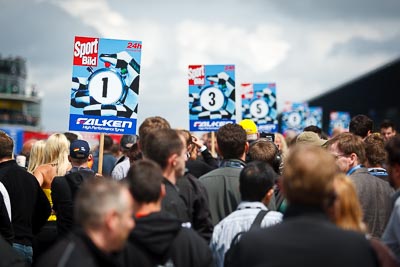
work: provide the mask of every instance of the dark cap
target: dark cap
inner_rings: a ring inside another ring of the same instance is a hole
[[[86,141],[77,139],[79,140],[77,140],[73,141],[70,145],[70,155],[72,158],[79,159],[87,158],[89,156],[90,150],[89,144]]]
[[[137,139],[137,136],[135,135],[123,135],[121,138],[120,142],[120,146],[124,149],[128,150],[132,145],[136,143]]]

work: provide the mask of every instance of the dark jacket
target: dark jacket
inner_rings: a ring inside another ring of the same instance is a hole
[[[56,213],[57,217],[57,226],[58,236],[60,237],[64,236],[72,230],[74,223],[73,211],[74,203],[74,199],[76,194],[82,183],[86,180],[95,177],[95,172],[89,169],[84,169],[80,169],[75,171],[70,172],[64,176],[55,177],[52,182],[51,187],[51,193],[53,204],[53,208]]]
[[[12,218],[12,224],[14,231],[14,243],[17,243],[30,246],[32,245],[33,234],[36,234],[45,223],[50,214],[51,210],[49,202],[35,177],[17,164],[15,160],[11,160],[0,163],[0,180],[4,185],[8,192],[10,198]]]
[[[290,266],[325,267],[348,267],[361,266],[366,267],[378,266],[376,256],[368,240],[361,234],[354,231],[348,231],[340,229],[332,223],[321,209],[311,207],[293,206],[289,206],[281,224],[267,228],[245,233],[237,245],[237,252],[233,257],[231,266],[244,266],[248,267],[257,266],[279,266],[292,267]]]
[[[209,209],[208,198],[206,190],[203,184],[195,177],[189,173],[186,173],[182,178],[177,179],[177,187],[179,188],[179,192],[186,204],[190,218],[190,221],[194,230],[208,242],[210,241],[212,234],[213,230],[213,226],[211,218],[211,214]]]
[[[3,196],[0,192],[0,236],[2,236],[8,243],[12,244],[14,237],[14,232],[10,220],[7,209],[4,202]]]
[[[184,222],[190,222],[190,218],[188,209],[187,205],[181,195],[180,195],[178,187],[165,178],[164,178],[163,182],[165,186],[166,194],[162,201],[162,210],[168,212],[173,215],[181,221]]]
[[[109,267],[132,266],[149,266],[147,259],[142,256],[130,247],[129,254],[126,247],[120,253],[107,254],[97,248],[88,236],[82,230],[74,230],[65,238],[58,242],[40,258],[35,266],[42,267],[77,267],[81,266],[88,267]]]
[[[354,182],[358,197],[363,210],[364,217],[364,221],[367,225],[369,232],[375,237],[380,238],[383,233],[390,216],[392,207],[391,197],[395,190],[385,181],[369,174],[367,168],[362,167],[355,170],[349,177]]]
[[[147,254],[152,261],[153,266],[160,265],[164,265],[172,262],[174,267],[203,267],[212,265],[212,257],[210,249],[204,239],[199,236],[196,232],[191,229],[185,228],[181,226],[181,222],[166,212],[160,211],[136,219],[136,225],[129,237],[129,241],[138,247],[143,249],[143,252]]]
[[[198,158],[195,160],[188,160],[186,163],[186,167],[191,174],[198,178],[203,175],[217,168],[218,168],[218,162],[211,154],[208,149],[207,149],[202,152],[201,151],[202,159]]]

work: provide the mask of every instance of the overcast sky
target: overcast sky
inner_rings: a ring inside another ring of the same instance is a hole
[[[0,0],[0,52],[2,56],[21,56],[28,61],[28,85],[34,84],[43,93],[42,112],[42,123],[45,131],[66,131],[68,127],[73,45],[74,35],[134,40],[143,41],[138,120],[139,124],[148,116],[160,115],[168,119],[173,127],[188,128],[188,96],[187,67],[191,64],[236,64],[236,83],[255,82],[276,82],[279,111],[285,101],[305,101],[312,98],[393,60],[400,56],[400,0],[338,0],[334,1],[318,0],[241,0],[181,0],[158,1],[154,0],[131,1],[111,0]]]

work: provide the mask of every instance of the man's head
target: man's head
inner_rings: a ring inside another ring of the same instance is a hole
[[[240,125],[236,124],[226,124],[220,128],[217,132],[216,136],[217,142],[217,149],[220,155],[225,159],[244,159],[248,148],[247,137],[246,132]]]
[[[396,135],[389,140],[386,145],[385,148],[387,152],[387,162],[386,166],[389,176],[389,180],[392,186],[396,188],[396,189],[400,188],[400,136]]]
[[[149,117],[145,119],[142,123],[139,128],[139,145],[140,149],[144,148],[146,144],[146,139],[149,133],[155,130],[162,129],[171,129],[171,127],[169,123],[166,119],[163,118],[158,116],[153,116],[155,117]]]
[[[328,141],[327,144],[328,151],[331,152],[336,159],[336,163],[341,171],[348,172],[352,168],[360,164],[363,164],[366,160],[364,143],[360,136],[355,135],[351,133],[341,133]]]
[[[391,138],[396,135],[396,128],[393,122],[389,121],[390,120],[386,120],[382,122],[380,126],[380,132],[383,137],[384,137],[385,141],[387,141]]]
[[[257,126],[253,120],[247,119],[245,119],[238,123],[245,130],[247,135],[247,140],[250,141],[248,142],[257,140],[259,137]]]
[[[90,152],[90,148],[89,144],[85,140],[81,140],[77,139],[77,140],[71,142],[70,147],[69,160],[72,164],[73,166],[78,165],[78,166],[87,163],[87,162],[91,156]]]
[[[370,134],[373,130],[373,122],[368,116],[364,115],[360,114],[362,115],[357,115],[352,118],[349,125],[349,132],[361,137],[362,138],[364,138]]]
[[[24,143],[20,154],[26,156],[27,160],[29,160],[30,153],[33,145],[39,140],[36,139],[30,139],[25,142]]]
[[[133,197],[136,208],[143,204],[156,203],[161,209],[161,201],[165,193],[165,189],[163,183],[163,176],[162,171],[158,164],[150,160],[141,160],[135,163],[137,164],[131,166],[126,177],[126,181],[128,182],[130,191]]]
[[[11,159],[13,155],[13,152],[14,144],[13,140],[9,135],[2,131],[0,131],[0,160],[7,159]]]
[[[291,152],[285,161],[285,168],[283,174],[282,181],[283,191],[290,204],[298,204],[317,207],[325,208],[333,202],[334,194],[334,190],[333,183],[334,177],[338,170],[333,157],[325,150],[319,147],[311,146],[296,146],[291,151]]]
[[[266,139],[261,138],[250,145],[249,152],[248,154],[251,161],[262,161],[268,163],[273,169],[276,173],[280,173],[281,157],[280,152],[277,146],[272,142]]]
[[[124,154],[128,154],[127,153],[132,146],[136,143],[137,139],[136,135],[123,135],[120,140],[120,149]]]
[[[78,192],[76,197],[75,212],[75,218],[77,223],[83,228],[86,233],[92,240],[98,248],[108,253],[122,249],[127,239],[130,232],[134,228],[133,213],[133,201],[127,185],[112,180],[100,178],[86,180]]]
[[[275,182],[277,175],[271,167],[270,165],[265,162],[259,161],[253,161],[246,165],[242,170],[240,174],[239,183],[239,188],[241,195],[243,201],[249,201],[253,202],[255,201],[262,202],[268,204],[269,201],[273,194],[273,186]]]
[[[373,133],[365,138],[364,140],[366,159],[366,166],[370,168],[375,167],[383,167],[383,166],[386,161],[387,154],[385,150],[385,141],[383,137],[378,133]]]
[[[184,175],[185,168],[186,154],[187,150],[183,138],[178,134],[176,130],[170,129],[162,129],[155,131],[151,131],[146,138],[152,142],[145,142],[145,146],[143,148],[143,153],[146,159],[150,159],[154,161],[159,164],[162,169],[165,176],[168,180],[167,174],[173,175],[173,180],[180,177]]]
[[[104,135],[104,141],[103,145],[104,143],[103,149],[104,147],[104,151],[111,152],[113,144],[114,144],[114,142],[111,136],[109,135]]]

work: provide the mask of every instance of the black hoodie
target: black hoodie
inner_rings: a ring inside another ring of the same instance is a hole
[[[136,225],[130,235],[129,240],[137,247],[142,248],[144,253],[151,259],[154,265],[161,265],[172,264],[176,267],[203,267],[212,265],[212,257],[210,249],[204,239],[199,236],[196,232],[191,229],[182,227],[180,221],[168,213],[162,211],[149,214],[149,215],[135,219]]]
[[[86,180],[95,177],[95,172],[87,168],[81,168],[81,169],[74,171],[68,173],[64,176],[55,177],[52,182],[51,187],[51,193],[53,204],[53,209],[56,213],[57,217],[57,226],[58,236],[60,237],[64,236],[72,230],[74,222],[73,215],[74,199],[76,194],[82,183]]]

